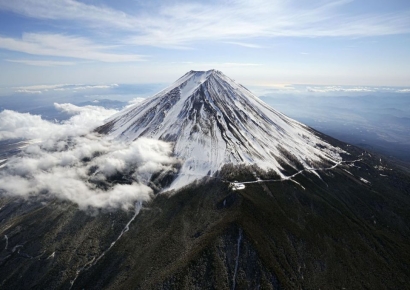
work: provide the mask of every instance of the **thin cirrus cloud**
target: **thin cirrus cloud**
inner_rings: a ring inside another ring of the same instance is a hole
[[[59,66],[68,66],[75,65],[75,62],[63,61],[42,60],[36,60],[18,59],[5,59],[5,61],[14,63],[27,64],[25,65],[38,66],[48,67]]]
[[[158,4],[131,8],[126,12],[101,5],[91,5],[72,0],[55,1],[47,0],[32,0],[12,1],[0,0],[0,9],[34,18],[58,21],[63,20],[88,27],[90,31],[104,27],[108,34],[120,31],[124,34],[120,42],[129,45],[142,45],[175,48],[187,48],[197,41],[221,41],[248,47],[257,48],[261,45],[247,41],[256,38],[295,37],[360,37],[398,34],[410,32],[410,11],[403,11],[392,14],[382,12],[347,14],[342,12],[352,1],[343,0],[335,1],[312,1],[307,8],[296,1],[220,1],[211,3],[174,1]]]
[[[130,38],[130,44],[173,47],[189,45],[196,41],[222,41],[244,46],[256,48],[260,45],[242,41],[247,39],[285,37],[363,37],[405,33],[410,32],[410,11],[399,12],[394,15],[388,14],[365,14],[346,16],[338,11],[351,1],[316,2],[309,8],[302,8],[294,2],[277,1],[273,3],[269,1],[239,1],[237,2],[221,2],[217,4],[189,3],[182,3],[161,6],[157,12],[144,19],[144,26],[138,27],[138,35]]]
[[[118,84],[111,84],[95,85],[73,84],[56,84],[54,85],[40,85],[24,86],[14,87],[14,92],[19,93],[36,94],[40,94],[51,91],[74,91],[82,90],[105,89],[111,89],[115,88],[119,86]]]
[[[68,36],[60,34],[36,33],[24,33],[21,39],[0,36],[0,48],[8,50],[21,52],[33,55],[37,55],[74,58],[107,62],[123,62],[142,61],[146,59],[145,56],[133,54],[120,54],[113,52],[108,52],[114,47],[96,44],[89,40],[83,37],[72,36]],[[36,62],[31,61],[31,65],[34,65]]]
[[[250,48],[263,48],[265,47],[257,44],[241,42],[233,41],[227,41],[224,43],[240,46]]]
[[[96,28],[107,27],[115,27],[121,29],[133,29],[137,26],[142,25],[142,21],[135,17],[129,15],[124,12],[113,9],[106,6],[98,6],[86,4],[78,1],[70,0],[61,0],[57,1],[51,0],[26,0],[14,1],[0,0],[0,9],[6,10],[18,14],[38,19],[61,20],[71,20],[87,24]]]

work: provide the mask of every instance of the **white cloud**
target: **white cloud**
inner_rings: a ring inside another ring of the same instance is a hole
[[[120,86],[117,84],[108,84],[94,85],[74,84],[57,84],[53,85],[40,85],[26,86],[14,87],[15,92],[19,93],[40,94],[49,91],[60,91],[79,90],[83,90],[106,89],[110,89]]]
[[[74,24],[88,25],[88,29],[101,31],[101,27],[109,35],[118,35],[118,30],[125,33],[128,44],[144,45],[175,48],[186,48],[196,41],[222,41],[249,47],[259,47],[251,41],[257,38],[290,37],[363,37],[410,33],[410,10],[398,11],[393,14],[385,12],[345,13],[352,1],[348,0],[328,1],[316,0],[304,5],[297,1],[270,1],[266,0],[252,1],[225,1],[199,2],[167,1],[139,7],[135,10],[135,4],[126,12],[100,5],[93,5],[71,0],[54,1],[50,0],[24,0],[16,1],[0,0],[0,9],[10,11],[33,18],[70,21]],[[75,53],[71,54],[64,48],[65,42],[61,42],[61,46],[51,50],[46,36],[35,37],[28,35],[24,41],[2,38],[4,48],[36,54],[56,55],[59,49],[65,52],[63,56],[110,61],[142,60],[140,56],[103,55],[100,49],[87,42],[85,44],[93,49],[93,53],[85,53],[76,49],[85,39],[69,39],[67,47],[74,48]],[[53,45],[63,35],[51,36]],[[72,56],[78,52],[79,56]]]
[[[142,23],[136,17],[132,17],[124,12],[113,9],[106,6],[98,6],[86,4],[78,1],[70,0],[61,0],[57,1],[51,0],[24,0],[14,1],[0,0],[0,9],[6,10],[33,18],[57,20],[75,20],[87,23],[97,28],[106,27],[116,27],[124,29],[132,29]]]
[[[410,89],[406,88],[388,87],[363,86],[359,86],[355,87],[351,86],[307,86],[306,91],[314,93],[403,93],[410,92]]]
[[[61,124],[57,124],[46,121],[37,116],[9,111],[0,112],[0,140],[8,138],[40,138],[42,142],[28,146],[21,154],[11,157],[0,171],[0,193],[26,198],[31,197],[55,197],[77,203],[82,210],[89,207],[106,208],[119,208],[128,209],[137,201],[146,201],[150,199],[152,194],[151,188],[146,185],[151,175],[160,170],[171,170],[175,161],[171,156],[172,148],[171,144],[155,140],[141,138],[131,143],[121,143],[89,132],[95,127],[102,124],[104,119],[116,111],[91,106],[85,107],[78,107],[71,104],[56,104],[56,107],[74,115],[71,119]],[[127,182],[115,182],[118,178],[117,174],[128,177]]]
[[[20,113],[9,110],[5,110],[0,113],[0,140],[21,138],[28,139],[35,139],[50,140],[54,141],[66,137],[87,134],[90,130],[92,128],[102,125],[105,119],[117,112],[116,110],[111,110],[96,106],[79,107],[69,104],[55,104],[56,108],[75,115],[61,124],[52,123],[42,119],[41,116],[36,115],[32,115],[28,113]]]
[[[144,101],[146,99],[144,98],[138,97],[136,98],[135,98],[129,101],[125,108],[129,108],[135,106],[135,105],[140,103]]]
[[[69,84],[55,84],[51,85],[36,85],[28,86],[14,87],[14,89],[19,90],[37,91],[44,91],[56,89],[63,87],[70,86]]]
[[[379,90],[378,88],[374,87],[351,87],[333,86],[321,86],[317,87],[306,87],[307,92],[320,93],[340,92],[375,92]]]
[[[35,90],[29,90],[23,89],[19,89],[14,91],[17,93],[33,94],[41,94],[42,92],[43,91]]]
[[[307,7],[296,1],[222,1],[217,3],[177,3],[169,5],[163,4],[157,13],[144,19],[145,25],[138,28],[139,35],[132,38],[131,43],[142,45],[146,45],[170,47],[186,46],[195,41],[207,41],[212,40],[229,42],[239,44],[247,44],[242,41],[246,39],[286,37],[360,37],[406,33],[410,32],[410,11],[399,12],[393,15],[380,13],[376,14],[347,15],[340,12],[350,1],[335,1],[329,2],[315,1]]]
[[[228,41],[224,43],[236,45],[249,48],[263,48],[263,46],[251,43],[239,42],[232,41]]]
[[[87,38],[75,36],[70,36],[59,34],[35,33],[24,33],[21,39],[0,36],[0,48],[8,50],[21,52],[34,55],[39,55],[59,57],[66,57],[78,59],[84,59],[105,62],[125,62],[142,61],[147,60],[145,56],[134,54],[121,54],[113,52],[113,46],[99,45],[94,43]]]
[[[281,94],[305,95],[307,91],[309,93],[319,94],[338,95],[353,95],[366,94],[373,93],[371,94],[390,93],[410,93],[410,88],[388,87],[384,86],[380,87],[374,86],[338,86],[316,85],[286,84],[265,84],[261,85],[252,87],[252,91],[256,93],[256,95],[265,96]]]
[[[73,89],[79,90],[96,89],[109,89],[114,88],[120,86],[117,84],[112,84],[108,85],[77,85],[73,86]]]
[[[41,60],[37,60],[17,59],[5,59],[5,61],[16,63],[24,64],[34,66],[42,66],[46,67],[59,66],[68,66],[76,64],[74,63],[76,62],[61,61]]]

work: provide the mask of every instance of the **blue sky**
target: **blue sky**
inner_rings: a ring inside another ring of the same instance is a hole
[[[149,1],[131,0],[109,1],[87,0],[82,1],[66,0],[0,0],[0,87],[29,85],[142,83],[165,83],[173,81],[189,70],[203,70],[215,68],[246,85],[281,86],[285,84],[394,86],[410,86],[410,0],[343,0],[337,1],[319,0],[303,1],[281,0],[213,1]]]

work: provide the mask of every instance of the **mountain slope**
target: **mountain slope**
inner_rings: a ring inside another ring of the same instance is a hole
[[[231,191],[225,182],[215,179],[187,188],[174,195],[159,194],[151,202],[146,204],[121,238],[116,239],[133,216],[133,212],[101,212],[91,215],[78,210],[75,205],[62,201],[30,202],[0,198],[0,234],[8,238],[0,240],[0,289],[106,289],[323,289],[407,289],[409,284],[410,236],[410,176],[383,161],[383,168],[379,167],[380,157],[329,139],[330,143],[340,146],[355,158],[362,156],[362,160],[349,165],[341,165],[330,171],[319,171],[320,179],[306,172],[294,178],[302,187],[290,181],[251,184],[241,191]],[[236,179],[252,175],[253,168],[228,168],[221,171],[222,177]]]
[[[218,71],[209,71],[190,71],[166,89],[149,99],[114,116],[103,126],[97,129],[97,132],[110,134],[114,138],[130,141],[142,136],[174,142],[174,155],[182,161],[182,167],[171,188],[179,188],[200,177],[212,175],[226,164],[255,164],[264,169],[272,169],[283,178],[284,163],[296,169],[317,167],[319,163],[333,164],[341,160],[340,155],[343,151],[322,140],[306,126],[276,111],[261,101],[245,88]]]
[[[0,195],[0,289],[316,289],[407,289],[410,281],[410,176],[380,156],[341,142],[296,122],[267,107],[243,88],[218,72],[190,72],[169,88],[150,99],[111,118],[107,124],[96,130],[101,133],[109,133],[112,137],[130,141],[141,136],[151,137],[174,142],[174,152],[184,163],[174,188],[189,184],[174,194],[158,193],[148,202],[136,204],[135,209],[130,211],[101,209],[85,212],[69,201],[38,197],[26,200]],[[130,175],[119,173],[106,183],[127,182]],[[249,183],[241,190],[235,190],[229,185],[236,180]],[[163,182],[163,174],[151,176],[152,184]],[[202,178],[209,170],[216,178]],[[197,169],[199,174],[188,180],[184,175],[195,174]],[[268,172],[256,166],[273,168]],[[196,178],[201,178],[201,182],[189,183]]]

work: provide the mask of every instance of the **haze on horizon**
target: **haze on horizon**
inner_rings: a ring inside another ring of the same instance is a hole
[[[169,83],[190,70],[219,69],[239,82],[248,85],[281,86],[289,84],[376,86],[410,86],[410,2],[404,1],[340,0],[336,1],[314,0],[303,4],[299,1],[208,1],[204,3],[200,1],[124,1],[26,0],[14,1],[0,0],[0,87],[36,85],[137,83]]]

